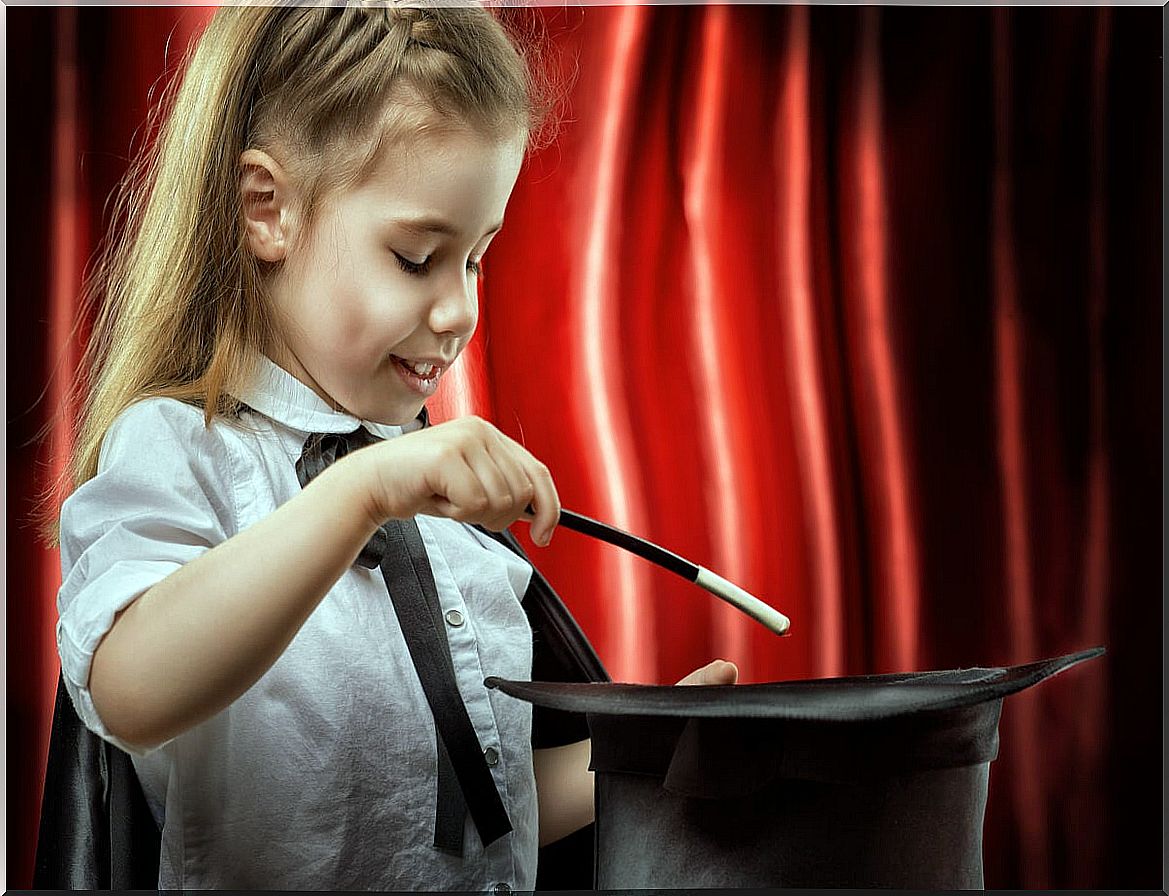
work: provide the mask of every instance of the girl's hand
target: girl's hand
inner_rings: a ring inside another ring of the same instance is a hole
[[[738,671],[735,664],[720,659],[712,662],[690,673],[678,682],[677,685],[725,685],[737,683]]]
[[[531,538],[537,545],[546,546],[560,517],[560,501],[549,470],[523,447],[480,417],[469,415],[373,445],[351,455],[353,462],[365,463],[370,495],[370,512],[378,526],[388,518],[409,518],[417,514],[435,515],[481,525],[499,532],[519,518],[531,519]],[[525,512],[529,503],[535,509],[534,517]]]

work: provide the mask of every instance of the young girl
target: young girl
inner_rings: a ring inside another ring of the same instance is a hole
[[[522,56],[493,16],[479,8],[277,6],[220,8],[192,56],[127,230],[99,285],[105,303],[94,333],[94,369],[74,464],[75,490],[62,507],[58,640],[64,683],[86,727],[129,753],[162,835],[159,888],[531,890],[538,848],[593,821],[588,741],[533,751],[531,707],[482,686],[484,677],[531,678],[533,636],[521,603],[533,572],[527,562],[471,524],[497,532],[525,517],[536,545],[549,543],[560,507],[550,471],[517,443],[477,417],[426,427],[423,406],[476,329],[478,273],[541,115]],[[356,561],[384,521],[414,519],[433,577],[458,690],[510,822],[510,832],[484,843],[470,817],[459,849],[436,848],[436,724],[381,571]],[[296,465],[316,434],[350,434],[361,428],[381,441],[346,455],[302,487]],[[684,682],[733,682],[734,666],[713,662]]]

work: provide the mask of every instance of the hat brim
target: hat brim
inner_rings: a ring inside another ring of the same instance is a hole
[[[1015,694],[1077,664],[1105,654],[1102,646],[1059,657],[1016,666],[860,676],[734,685],[669,686],[603,682],[579,683],[517,681],[488,676],[484,685],[535,705],[568,712],[605,715],[672,716],[699,718],[758,718],[827,721],[859,721],[888,719],[912,714],[969,706]]]

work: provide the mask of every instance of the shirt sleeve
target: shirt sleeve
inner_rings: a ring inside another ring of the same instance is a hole
[[[135,403],[118,417],[103,441],[97,474],[78,488],[62,505],[60,530],[62,583],[57,600],[59,616],[56,634],[64,682],[81,719],[92,732],[125,751],[141,757],[155,751],[129,746],[108,731],[97,713],[88,684],[94,651],[112,626],[117,613],[179,567],[234,534],[236,517],[232,459],[218,422],[206,428],[201,409],[170,399],[154,398]]]

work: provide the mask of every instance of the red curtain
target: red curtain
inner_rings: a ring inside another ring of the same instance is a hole
[[[743,682],[1022,662],[1103,644],[1107,657],[1005,702],[985,828],[988,888],[1150,887],[1159,875],[1160,489],[1160,15],[1151,8],[913,8],[721,6],[554,8],[527,11],[545,26],[570,93],[556,140],[527,163],[485,270],[481,331],[434,406],[435,418],[478,412],[524,443],[553,470],[564,506],[639,533],[737,582],[792,617],[792,636],[782,641],[699,590],[620,552],[566,531],[531,555],[564,596],[616,679],[668,683],[717,655],[737,662]],[[13,9],[8,10],[10,203],[9,340],[8,849],[11,885],[29,886],[56,661],[53,633],[58,558],[33,541],[31,501],[66,451],[62,395],[85,332],[75,304],[81,272],[105,226],[102,202],[122,171],[152,87],[211,13],[197,8]]]

